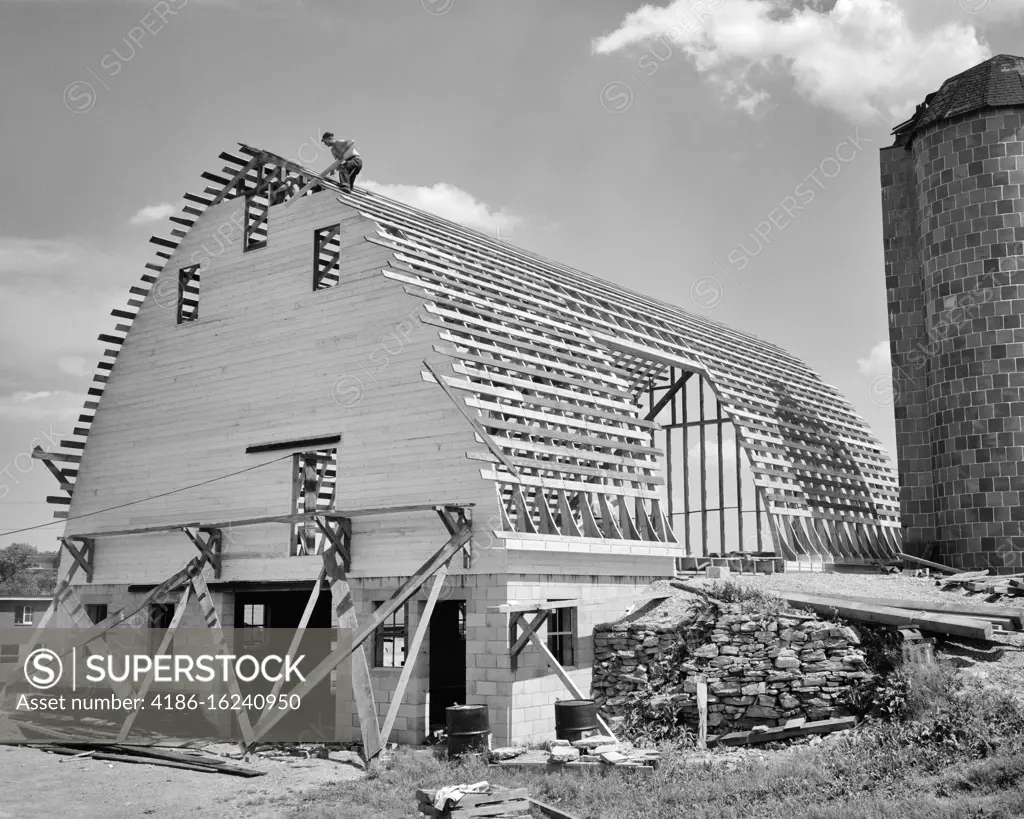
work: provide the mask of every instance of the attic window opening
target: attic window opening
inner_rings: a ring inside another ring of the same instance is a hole
[[[313,279],[313,288],[314,292],[336,286],[340,280],[340,223],[314,230]]]
[[[199,316],[200,274],[200,265],[196,264],[191,266],[179,269],[178,276],[178,293],[176,323],[180,324],[197,320]]]
[[[268,232],[269,200],[266,194],[249,195],[245,199],[245,225],[243,247],[243,252],[266,247],[268,242]]]

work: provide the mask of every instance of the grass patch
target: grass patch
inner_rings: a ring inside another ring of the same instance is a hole
[[[708,594],[717,600],[729,604],[739,604],[743,614],[755,614],[765,616],[776,616],[782,614],[790,609],[789,604],[782,598],[773,593],[731,581],[716,582],[705,587]]]
[[[499,786],[528,788],[531,795],[585,819],[619,816],[634,819],[748,819],[1013,819],[1024,815],[1024,714],[1015,700],[1001,693],[964,686],[951,669],[941,666],[908,666],[893,674],[887,684],[901,692],[902,704],[888,720],[872,719],[855,732],[829,738],[817,747],[804,746],[731,766],[709,764],[686,748],[666,749],[662,766],[650,776],[622,771],[540,772],[520,772],[486,767],[479,760],[451,761],[439,750],[402,750],[370,778],[322,788],[280,814],[291,819],[388,819],[415,815],[415,789],[486,780]]]

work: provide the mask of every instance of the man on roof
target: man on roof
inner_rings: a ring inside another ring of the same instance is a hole
[[[322,141],[325,146],[329,147],[335,159],[342,162],[338,167],[338,175],[341,188],[347,192],[351,192],[356,177],[362,169],[362,160],[354,145],[354,141],[349,139],[335,140],[333,133],[328,131],[323,134]]]

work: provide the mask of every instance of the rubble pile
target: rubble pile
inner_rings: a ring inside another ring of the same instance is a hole
[[[622,621],[597,627],[594,632],[593,698],[608,714],[621,714],[629,704],[643,698],[645,711],[651,718],[679,716],[688,727],[698,725],[696,694],[701,677],[708,683],[708,730],[749,730],[757,726],[777,726],[795,718],[819,720],[850,714],[842,705],[846,690],[870,676],[856,630],[802,615],[744,613],[739,603],[719,607],[692,620],[682,618],[674,624],[649,620]]]

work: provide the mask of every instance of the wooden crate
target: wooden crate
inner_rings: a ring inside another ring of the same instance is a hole
[[[436,790],[418,790],[416,794],[418,802],[418,808],[421,813],[433,817],[451,817],[457,819],[464,817],[504,817],[521,816],[529,813],[530,807],[527,789],[506,789],[494,788],[488,793],[466,794],[451,811],[443,813],[432,806]]]

